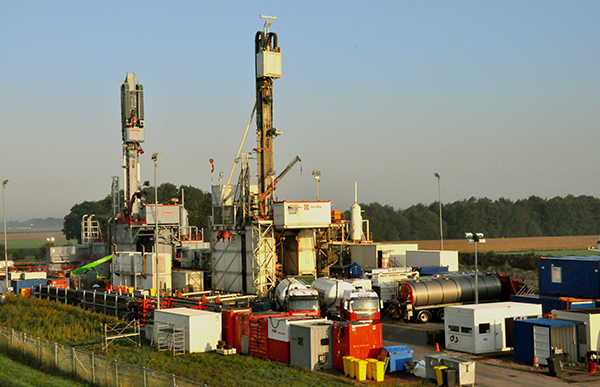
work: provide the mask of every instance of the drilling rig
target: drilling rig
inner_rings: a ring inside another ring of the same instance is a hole
[[[274,190],[277,183],[301,160],[297,155],[275,179],[274,156],[274,139],[282,133],[273,127],[273,80],[281,77],[281,51],[276,33],[268,30],[276,17],[260,15],[265,19],[263,30],[256,33],[254,41],[255,59],[256,102],[231,173],[227,182],[223,184],[221,173],[218,185],[212,185],[213,201],[213,217],[211,243],[211,284],[213,289],[241,292],[264,296],[275,287],[278,277],[285,275],[316,275],[316,229],[329,228],[331,224],[331,205],[329,201],[317,202],[302,202],[274,201]],[[241,153],[255,111],[256,118],[257,147],[250,153]],[[238,184],[230,184],[235,168],[239,164],[241,169]],[[249,161],[252,157],[257,159],[257,171],[255,175],[251,174]]]

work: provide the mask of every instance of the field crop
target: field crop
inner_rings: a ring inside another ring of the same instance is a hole
[[[484,252],[493,251],[497,253],[506,252],[518,253],[519,252],[538,252],[542,251],[547,252],[576,250],[583,254],[589,246],[597,247],[598,235],[590,236],[568,236],[546,237],[514,238],[486,238],[486,243],[482,243],[478,244],[478,252]],[[466,239],[460,239],[458,240],[444,240],[444,249],[462,252],[473,252],[474,248],[473,244],[468,243]],[[427,241],[419,241],[401,242],[404,243],[413,243],[418,244],[419,249],[428,250],[440,250],[440,240],[429,240]],[[598,252],[592,252],[588,254],[598,255]]]
[[[90,385],[86,383],[73,381],[63,377],[45,373],[37,369],[18,362],[0,353],[0,386],[7,387],[27,387],[31,386],[42,387],[89,387]]]

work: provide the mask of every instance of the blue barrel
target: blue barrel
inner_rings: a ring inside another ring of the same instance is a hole
[[[348,265],[348,272],[349,278],[360,278],[362,273],[361,267],[360,265],[356,263],[351,263],[353,264]]]

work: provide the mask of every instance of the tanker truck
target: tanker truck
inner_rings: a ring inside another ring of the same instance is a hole
[[[380,316],[381,304],[377,294],[374,291],[362,289],[356,289],[350,282],[323,277],[315,280],[312,285],[316,290],[318,294],[321,306],[322,314],[337,319],[344,321],[368,321],[379,322]]]
[[[301,280],[294,278],[286,278],[279,283],[275,290],[275,305],[277,310],[288,312],[290,316],[320,316],[320,305],[317,291],[311,288]]]
[[[459,273],[449,275],[443,275],[415,280],[404,281],[399,284],[397,297],[399,310],[405,320],[415,320],[421,323],[427,323],[433,318],[444,320],[444,307],[475,302],[475,273]],[[502,289],[501,283],[497,275],[479,273],[478,278],[478,297],[480,301],[489,301],[500,300]]]

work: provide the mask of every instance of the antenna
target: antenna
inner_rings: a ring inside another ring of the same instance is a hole
[[[269,33],[268,32],[269,28],[273,21],[277,19],[278,18],[274,16],[270,16],[262,15],[261,13],[260,18],[264,18],[265,20],[264,28],[263,28],[265,36]]]

